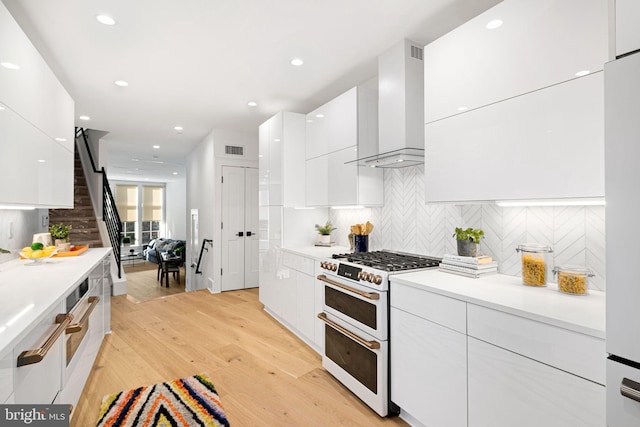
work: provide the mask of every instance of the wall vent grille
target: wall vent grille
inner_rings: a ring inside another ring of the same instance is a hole
[[[226,145],[225,148],[225,154],[230,155],[237,155],[242,156],[244,155],[243,151],[245,147],[239,146],[232,146]]]
[[[423,49],[419,47],[411,45],[411,57],[422,61],[423,59]]]

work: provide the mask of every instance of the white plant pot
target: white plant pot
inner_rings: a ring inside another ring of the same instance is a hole
[[[331,240],[331,235],[320,235],[320,243],[325,244],[330,244]]]

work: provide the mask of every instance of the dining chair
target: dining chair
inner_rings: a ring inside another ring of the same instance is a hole
[[[162,281],[166,279],[165,286],[169,288],[169,276],[172,275],[174,279],[180,282],[180,258],[174,259],[165,260],[161,255],[158,259],[160,263],[161,267],[160,283],[162,286]]]

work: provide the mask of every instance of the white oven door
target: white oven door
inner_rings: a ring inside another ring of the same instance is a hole
[[[382,416],[388,415],[388,341],[382,341],[363,333],[326,313],[321,313],[317,316],[325,322],[325,349],[322,359],[323,367],[377,413]]]
[[[318,275],[317,279],[324,283],[324,311],[333,315],[345,321],[379,340],[388,341],[388,292],[379,292],[357,283],[352,283],[335,276]]]

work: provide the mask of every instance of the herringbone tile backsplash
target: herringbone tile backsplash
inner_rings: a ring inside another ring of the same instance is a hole
[[[376,226],[370,238],[370,250],[387,249],[427,255],[441,256],[447,253],[456,253],[456,242],[452,235],[455,227],[471,227],[484,229],[485,235],[479,250],[498,261],[501,274],[520,276],[520,256],[515,249],[519,244],[528,242],[546,244],[552,247],[554,252],[548,256],[549,265],[581,265],[592,269],[595,274],[592,283],[595,289],[605,290],[605,256],[604,207],[514,207],[504,208],[493,204],[471,205],[424,204],[425,185],[423,165],[399,169],[384,169],[384,193],[385,203],[383,207],[352,210],[330,210],[331,220],[338,229],[335,236],[338,243],[348,246],[347,235],[351,224],[370,221]]]

